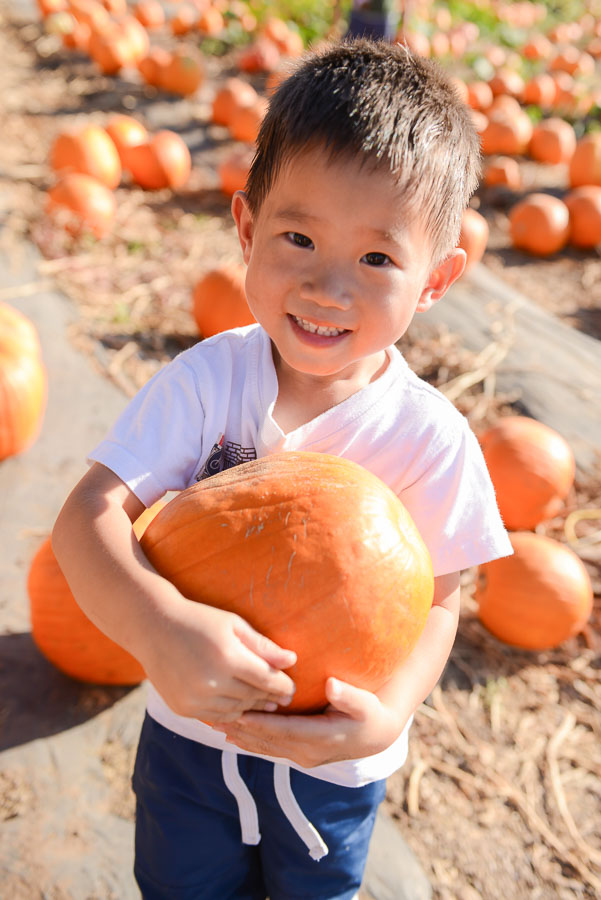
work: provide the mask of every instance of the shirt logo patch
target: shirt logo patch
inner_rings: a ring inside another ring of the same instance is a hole
[[[255,447],[246,448],[237,443],[229,441],[226,442],[222,433],[212,448],[203,466],[194,478],[198,481],[203,480],[224,470],[257,458]]]

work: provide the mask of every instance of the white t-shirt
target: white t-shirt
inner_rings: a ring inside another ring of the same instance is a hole
[[[278,386],[269,337],[259,325],[253,325],[215,335],[184,352],[155,375],[133,399],[108,434],[89,456],[114,471],[147,507],[169,491],[179,491],[221,469],[283,450],[307,450],[345,457],[373,472],[392,488],[409,511],[431,555],[435,577],[458,571],[513,552],[498,511],[493,488],[477,441],[466,420],[442,394],[412,373],[396,347],[387,348],[389,364],[380,377],[344,401],[291,432],[285,434],[272,417]],[[347,786],[358,786],[389,775],[405,762],[408,727],[390,748],[374,756],[305,769],[290,761],[290,766],[320,778]],[[181,735],[223,750],[232,750],[224,735],[195,719],[175,715],[152,685],[148,684],[148,711],[157,721]]]

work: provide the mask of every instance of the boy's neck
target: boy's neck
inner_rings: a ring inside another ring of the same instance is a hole
[[[386,369],[389,362],[388,355],[384,351],[369,364],[357,371],[351,372],[347,375],[342,374],[333,378],[320,377],[291,370],[281,359],[273,343],[272,350],[278,381],[278,393],[273,412],[273,418],[284,433],[288,433],[311,421],[323,413],[339,404],[378,378]]]

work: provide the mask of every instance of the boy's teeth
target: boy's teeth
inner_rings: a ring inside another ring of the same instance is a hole
[[[317,326],[299,317],[293,316],[294,319],[301,328],[311,333],[315,333],[326,336],[336,336],[344,332],[346,329],[326,326]]]

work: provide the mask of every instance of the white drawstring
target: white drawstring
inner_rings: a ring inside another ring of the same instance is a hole
[[[239,773],[237,763],[237,754],[234,752],[222,751],[222,770],[225,784],[233,795],[238,805],[242,836],[242,843],[250,845],[257,845],[261,839],[259,828],[257,808],[253,798],[245,783]]]
[[[292,792],[290,780],[290,768],[282,764],[274,764],[274,784],[275,792],[281,807],[290,823],[298,835],[308,847],[311,858],[318,860],[328,854],[328,848],[316,829],[306,817],[299,806]]]
[[[284,814],[297,834],[308,848],[311,858],[318,860],[328,854],[328,848],[316,829],[305,816],[293,795],[290,780],[290,768],[283,764],[274,764],[274,785],[275,793]],[[225,784],[237,801],[241,826],[242,840],[244,844],[256,845],[261,841],[256,804],[248,788],[239,773],[236,752],[222,751],[222,770]]]

